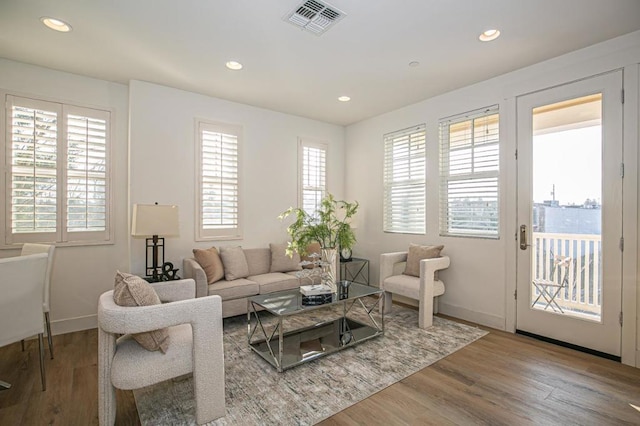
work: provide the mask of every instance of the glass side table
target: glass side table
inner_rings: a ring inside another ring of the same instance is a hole
[[[369,285],[369,260],[367,259],[353,257],[349,260],[340,260],[340,279],[360,284]]]

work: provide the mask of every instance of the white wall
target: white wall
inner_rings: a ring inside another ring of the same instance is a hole
[[[113,201],[114,208],[115,244],[110,245],[75,247],[57,247],[52,278],[51,307],[52,333],[57,334],[77,330],[96,327],[96,311],[98,295],[112,288],[116,269],[129,270],[127,220],[127,127],[128,121],[127,86],[6,60],[0,58],[0,90],[19,95],[77,104],[85,106],[113,110],[112,119],[114,123],[112,139]],[[0,257],[18,256],[19,250],[0,250]],[[1,132],[5,132],[4,108],[2,109]],[[5,210],[5,198],[0,209]]]
[[[269,242],[283,242],[287,240],[286,227],[277,217],[282,211],[297,204],[297,137],[308,137],[327,141],[329,145],[328,156],[328,190],[341,199],[344,193],[344,127],[316,121],[139,81],[131,81],[130,89],[130,211],[134,203],[175,204],[179,206],[180,226],[180,238],[166,238],[165,260],[182,270],[182,259],[191,254],[193,248],[226,245],[241,245],[245,247],[268,247]],[[195,177],[196,163],[194,121],[196,117],[212,121],[243,125],[242,168],[242,213],[244,221],[244,239],[232,241],[195,242]],[[144,271],[144,240],[133,239],[131,244],[132,256],[132,270],[138,274]]]
[[[515,100],[517,96],[619,68],[624,68],[626,88],[625,119],[627,124],[624,131],[625,151],[635,153],[631,158],[625,158],[626,167],[632,167],[630,178],[625,180],[625,221],[632,232],[625,240],[633,242],[624,249],[625,270],[623,288],[625,317],[632,319],[623,326],[623,362],[635,364],[636,333],[637,261],[637,207],[638,81],[636,64],[640,62],[640,31],[578,51],[412,105],[347,127],[346,136],[346,155],[349,166],[346,170],[347,196],[360,202],[364,217],[357,231],[358,241],[353,254],[371,259],[372,279],[377,282],[380,253],[406,249],[410,242],[446,245],[444,253],[451,257],[451,267],[441,274],[447,290],[440,302],[441,312],[501,329],[513,330],[515,326],[515,304],[513,298],[515,287],[516,220],[515,199],[516,168],[515,163]],[[501,240],[442,237],[438,234],[438,119],[499,103],[501,118],[501,167],[502,173],[500,197]],[[427,140],[427,233],[420,236],[382,233],[382,198],[383,134],[415,125],[426,122]]]

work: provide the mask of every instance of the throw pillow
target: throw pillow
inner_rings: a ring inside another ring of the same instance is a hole
[[[424,246],[416,244],[410,244],[404,274],[419,277],[420,271],[420,260],[440,257],[440,253],[444,247],[443,245],[433,246]]]
[[[298,253],[294,253],[292,257],[286,254],[287,242],[282,244],[270,244],[271,256],[271,263],[270,272],[285,272],[301,270],[300,261],[300,257]]]
[[[148,306],[161,304],[159,297],[151,285],[143,279],[134,275],[117,271],[115,278],[115,284],[113,296],[116,304],[120,306],[132,307],[143,306]],[[141,333],[132,334],[132,336],[141,346],[150,351],[155,351],[159,350],[165,354],[169,344],[169,334],[167,328],[157,330]]]
[[[302,261],[309,261],[311,262],[315,260],[318,260],[319,258],[315,258],[310,256],[310,255],[315,253],[316,254],[321,255],[321,248],[320,243],[316,242],[313,242],[308,245],[306,249],[306,255],[301,258]],[[302,268],[308,269],[312,269],[315,265],[306,265]]]
[[[246,278],[249,274],[249,267],[243,249],[239,245],[234,247],[221,247],[220,252],[225,274],[225,279],[228,281],[232,281],[241,278]]]
[[[221,280],[224,276],[224,271],[223,264],[217,249],[214,247],[207,249],[193,249],[194,257],[203,269],[206,275],[208,284],[212,284],[217,281]]]

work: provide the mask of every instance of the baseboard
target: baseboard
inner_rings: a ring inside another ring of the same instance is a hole
[[[54,321],[51,322],[52,333],[53,335],[64,334],[79,331],[90,329],[97,328],[97,317],[96,313],[91,315]]]
[[[634,367],[640,368],[640,350],[636,350],[635,364]]]
[[[443,314],[475,323],[500,330],[505,330],[506,324],[506,318],[471,310],[462,307],[444,303],[440,300],[439,305],[439,312]]]

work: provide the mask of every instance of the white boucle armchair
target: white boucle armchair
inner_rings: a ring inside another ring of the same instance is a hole
[[[225,388],[221,298],[217,296],[195,298],[195,282],[191,279],[187,279],[152,284],[163,304],[158,305],[135,307],[123,307],[115,304],[112,290],[100,295],[98,306],[99,345],[98,352],[99,394],[99,421],[101,425],[114,425],[116,410],[115,388],[129,390],[147,386],[193,372],[197,424],[206,423],[225,415]],[[155,330],[169,326],[169,346],[166,353],[147,351],[127,334]]]
[[[392,295],[396,294],[419,301],[419,328],[429,328],[433,322],[433,314],[437,312],[437,301],[434,303],[434,298],[445,293],[444,283],[436,277],[436,271],[448,268],[450,264],[450,260],[448,256],[429,259],[421,259],[420,264],[420,276],[416,277],[403,274],[404,266],[407,260],[408,252],[383,253],[380,257],[380,288],[386,292],[379,310],[386,314],[391,312],[392,306]]]

